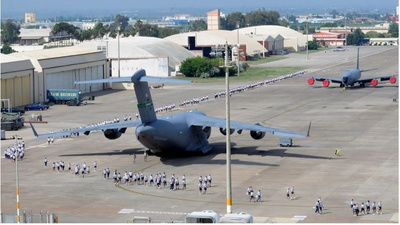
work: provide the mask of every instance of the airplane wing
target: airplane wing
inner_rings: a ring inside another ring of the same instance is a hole
[[[139,120],[133,120],[131,121],[126,121],[101,125],[96,125],[88,126],[81,128],[70,129],[61,131],[48,133],[44,134],[38,134],[37,132],[31,123],[30,124],[33,132],[36,137],[41,138],[46,137],[44,138],[53,137],[61,137],[71,135],[72,133],[76,133],[78,132],[86,134],[84,135],[88,135],[93,131],[103,131],[109,129],[118,129],[123,133],[125,132],[126,128],[131,127],[135,127],[143,123]]]
[[[342,83],[342,79],[336,78],[322,77],[316,76],[312,76],[312,75],[310,76],[303,76],[306,78],[312,78],[316,81],[320,81],[322,82],[326,80],[328,80],[332,82],[333,83],[340,83],[340,84]]]
[[[373,77],[369,78],[360,79],[356,82],[363,83],[371,83],[372,80],[388,81],[390,81],[392,77],[398,77],[398,75],[388,75],[386,76]],[[395,84],[395,81],[394,82]]]
[[[311,128],[311,121],[309,127],[307,134],[302,134],[290,131],[283,130],[267,127],[261,125],[255,124],[250,124],[241,122],[233,121],[231,119],[230,128],[238,131],[245,130],[255,131],[262,132],[268,132],[274,135],[279,136],[289,137],[304,138],[309,136],[310,126]],[[218,127],[226,130],[226,120],[218,118],[201,115],[196,115],[196,117],[191,117],[188,122],[191,126],[214,127]]]

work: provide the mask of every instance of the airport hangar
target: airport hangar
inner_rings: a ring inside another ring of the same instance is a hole
[[[270,36],[277,40],[276,46],[276,50],[279,50],[280,45],[279,41],[281,41],[279,35],[283,38],[283,48],[290,52],[297,52],[303,50],[305,50],[305,46],[307,41],[307,36],[299,32],[289,28],[283,26],[271,25],[264,25],[260,26],[255,26],[242,28],[238,29],[240,34],[259,39],[259,35],[266,37]],[[238,32],[235,30],[231,32]],[[265,42],[268,43],[267,39]],[[267,49],[270,50],[270,48]]]
[[[10,106],[6,105],[2,105],[2,107],[11,107],[25,105],[33,103],[33,80],[34,68],[30,60],[11,56],[10,55],[0,54],[1,64],[1,99],[10,99]]]
[[[101,51],[97,51],[72,47],[67,47],[63,48],[60,48],[14,53],[10,55],[16,57],[30,61],[34,68],[32,79],[30,79],[32,89],[29,94],[33,96],[30,103],[45,102],[47,101],[46,90],[51,89],[72,89],[76,88],[80,89],[82,93],[87,93],[104,89],[103,85],[99,84],[89,85],[84,85],[74,86],[74,81],[90,80],[95,79],[101,79],[106,78],[107,61],[104,55]],[[20,106],[28,104],[25,102],[20,104],[16,104],[13,106]],[[12,99],[14,96],[6,96]],[[23,95],[28,95],[28,94],[23,93]]]
[[[29,104],[47,101],[46,90],[51,89],[79,89],[83,94],[103,90],[110,87],[108,84],[97,84],[73,85],[74,81],[82,81],[107,78],[111,76],[118,76],[118,47],[116,38],[106,41],[96,41],[86,42],[74,47],[66,47],[31,51],[14,53],[6,56],[2,55],[1,61],[2,71],[2,90],[1,88],[2,98],[10,99],[12,107],[17,107]],[[147,37],[136,37],[132,38],[121,38],[120,52],[121,58],[121,76],[129,76],[134,73],[137,69],[143,68],[150,74],[161,76],[171,76],[178,69],[181,62],[187,58],[194,57],[193,53],[172,42],[157,38]],[[121,88],[118,86],[113,86],[113,88]],[[108,53],[106,50],[108,45]]]
[[[120,77],[130,76],[139,69],[145,69],[148,75],[164,77],[174,76],[179,69],[181,62],[188,58],[196,56],[192,53],[174,42],[158,38],[150,37],[127,37],[125,38],[120,38]],[[111,70],[110,73],[112,77],[118,77],[118,39],[111,39],[107,40],[98,40],[83,42],[76,47],[89,48],[95,50],[99,50],[103,51],[110,65]],[[133,85],[129,83],[127,84],[112,84],[113,89],[125,88],[132,89]]]

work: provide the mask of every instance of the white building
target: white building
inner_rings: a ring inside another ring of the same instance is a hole
[[[180,65],[182,61],[190,57],[194,57],[195,55],[189,51],[175,43],[162,39],[151,37],[128,37],[126,38],[120,38],[120,68],[119,76],[123,77],[133,75],[138,69],[145,69],[148,75],[166,77],[173,75],[174,73]],[[118,39],[109,39],[107,40],[97,40],[84,42],[76,46],[77,47],[88,48],[103,51],[111,66],[111,77],[118,77]],[[129,89],[133,88],[132,84],[114,85],[113,83],[113,88],[120,88]]]
[[[0,54],[1,66],[1,98],[10,100],[11,107],[16,107],[25,105],[33,103],[33,91],[34,89],[33,84],[33,80],[34,68],[30,60],[12,56],[8,55]]]
[[[33,98],[34,102],[46,102],[47,98],[46,93],[48,89],[79,89],[82,93],[86,93],[103,90],[106,85],[99,84],[74,85],[74,81],[81,81],[108,78],[108,72],[107,61],[104,55],[101,51],[72,47],[63,47],[61,48],[57,48],[26,52],[12,53],[11,56],[27,59],[29,59],[35,69],[33,79]]]
[[[19,34],[20,40],[20,44],[23,45],[41,45],[50,41],[51,36],[53,36],[51,29],[45,28],[47,29],[20,29],[20,36]]]

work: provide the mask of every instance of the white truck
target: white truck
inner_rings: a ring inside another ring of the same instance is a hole
[[[200,212],[193,212],[188,214],[185,218],[185,223],[218,223],[219,219],[219,214],[211,210],[204,210]]]
[[[227,214],[221,217],[219,221],[219,223],[253,223],[253,216],[247,213],[243,212],[238,212],[240,213]]]

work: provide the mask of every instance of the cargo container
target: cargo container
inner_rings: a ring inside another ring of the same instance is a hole
[[[73,101],[75,100],[79,102],[80,100],[81,102],[81,95],[80,97],[81,92],[80,90],[72,89],[51,89],[47,90],[47,98],[50,102],[54,102],[56,104],[65,104],[69,101]]]

